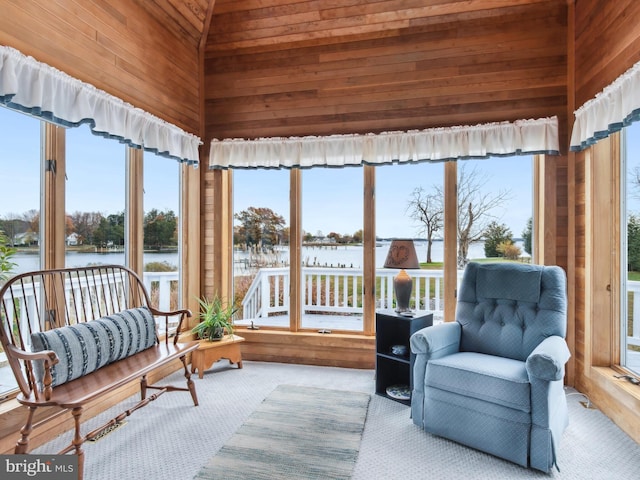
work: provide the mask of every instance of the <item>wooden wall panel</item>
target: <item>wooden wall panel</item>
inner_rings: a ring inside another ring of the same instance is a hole
[[[575,55],[576,63],[576,107],[580,106],[593,97],[633,65],[640,60],[640,2],[633,0],[576,0],[576,21]]]
[[[618,341],[617,330],[617,303],[616,277],[608,269],[618,261],[615,255],[615,235],[609,238],[616,224],[613,208],[618,202],[615,189],[617,170],[611,164],[618,161],[616,148],[617,136],[612,136],[586,151],[576,154],[572,182],[575,187],[574,208],[574,265],[575,299],[574,312],[575,320],[574,335],[575,387],[588,394],[598,407],[632,437],[639,442],[640,421],[635,413],[640,402],[640,397],[635,390],[621,388],[614,380],[611,365],[617,363],[616,352]],[[592,98],[640,60],[640,2],[633,0],[608,1],[604,0],[575,0],[575,82],[574,89],[576,109]],[[603,197],[594,204],[594,194]],[[607,289],[607,282],[611,283],[611,293]],[[601,228],[608,224],[611,228]]]
[[[198,44],[202,34],[195,33],[193,38],[180,36],[172,25],[159,22],[147,9],[152,8],[151,1],[109,0],[22,1],[18,0],[0,0],[0,45],[10,46],[72,76],[153,114],[194,134],[201,136],[200,90]],[[12,453],[24,411],[14,399],[0,404],[0,453]],[[135,393],[140,388],[135,382],[122,388],[108,399],[87,409],[84,418],[89,418]],[[32,446],[36,447],[72,426],[67,414],[54,429],[34,433]],[[153,373],[153,381],[175,371],[177,365]],[[180,0],[165,0],[170,4],[180,5]]]
[[[2,0],[0,4],[0,44],[13,47],[30,56],[126,101],[192,133],[200,135],[199,93],[197,44],[177,36],[136,3],[126,0],[71,0],[63,2],[41,1],[26,2]]]
[[[568,169],[567,165],[568,157],[564,156],[556,157],[555,168],[555,186],[556,190],[555,194],[556,198],[555,211],[555,237],[553,240],[555,247],[555,261],[554,263],[562,267],[567,271],[568,267],[568,240],[569,236],[568,227],[568,180],[567,173]]]
[[[356,335],[334,333],[330,335],[325,335],[317,333],[301,332],[294,333],[270,330],[262,330],[258,332],[244,329],[241,334],[245,339],[242,348],[243,359],[247,360],[302,364],[371,369],[375,368],[375,338],[371,336],[367,337]]]
[[[418,129],[558,115],[562,151],[566,151],[568,133],[567,120],[567,3],[559,0],[522,0],[506,4],[488,0],[463,2],[408,0],[322,2],[318,1],[275,0],[267,6],[261,0],[216,0],[205,50],[204,85],[206,147],[212,138],[342,134]],[[567,236],[566,156],[554,160],[561,170],[556,183],[559,213],[555,218],[558,232],[563,236],[558,253],[565,256],[554,262],[566,266]],[[205,265],[205,283],[215,276],[210,265]],[[215,205],[204,210],[205,218],[213,217]]]
[[[462,15],[450,1],[428,9],[423,2],[391,1],[380,2],[348,1],[342,9],[323,7],[323,2],[287,2],[286,7],[258,8],[259,1],[232,2],[217,0],[205,52],[206,143],[211,138],[378,132],[551,116],[566,117],[566,3],[558,1],[514,2],[512,6],[495,8],[494,2],[468,2]]]

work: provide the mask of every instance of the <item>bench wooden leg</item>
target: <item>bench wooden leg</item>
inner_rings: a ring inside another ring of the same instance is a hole
[[[146,397],[147,386],[148,386],[147,380],[147,376],[143,375],[141,379],[140,384],[141,400],[144,400]]]
[[[81,434],[81,418],[83,411],[83,407],[77,407],[72,409],[72,414],[74,419],[75,429],[74,437],[71,444],[75,447],[75,452],[78,457],[78,480],[83,480],[84,454],[82,447],[84,440]]]
[[[37,407],[28,407],[28,412],[27,421],[21,430],[21,438],[17,443],[14,450],[14,454],[24,454],[28,453],[29,437],[32,431],[33,427],[33,418]]]
[[[195,406],[198,406],[198,401],[194,383],[191,379],[191,374],[187,363],[186,356],[182,356],[181,359],[184,369],[184,374],[187,381],[187,386],[192,397]]]

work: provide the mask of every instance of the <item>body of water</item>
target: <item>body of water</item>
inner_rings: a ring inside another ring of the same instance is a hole
[[[307,266],[363,268],[363,248],[360,244],[356,246],[350,245],[348,246],[302,246],[302,263]],[[265,260],[271,263],[287,266],[289,257],[289,249],[285,247],[277,249],[275,253],[265,255]],[[390,241],[377,243],[375,264],[378,269],[383,267],[388,252]],[[432,245],[432,262],[442,262],[444,258],[444,241],[435,241]],[[484,242],[472,243],[469,249],[469,259],[484,259]],[[237,272],[249,264],[251,257],[248,253],[236,251],[234,257]],[[427,241],[414,241],[416,252],[420,262],[426,262],[427,254]],[[521,248],[523,256],[529,256],[524,251],[524,245],[522,241],[515,242]]]
[[[125,260],[124,252],[96,253],[84,253],[71,251],[66,253],[65,261],[67,267],[77,267],[98,264],[124,264]],[[12,273],[21,273],[40,269],[40,260],[39,255],[32,253],[24,253],[20,252],[10,259],[17,264]],[[144,264],[152,262],[165,262],[178,268],[178,255],[176,251],[169,253],[144,253]]]
[[[303,246],[302,252],[303,265],[316,266],[359,268],[363,268],[363,246]],[[66,252],[66,267],[73,267],[83,266],[91,264],[124,264],[124,252],[99,253]],[[30,253],[18,253],[11,260],[18,265],[13,273],[20,273],[39,269],[39,255]],[[144,264],[152,262],[165,262],[178,268],[178,255],[176,251],[171,253],[144,253]],[[289,248],[278,248],[275,253],[265,256],[270,263],[283,266],[288,265],[289,255]],[[236,274],[246,270],[251,257],[248,253],[235,251],[234,256]],[[387,254],[390,242],[380,242],[376,248],[376,268],[382,268]],[[469,259],[484,259],[484,242],[478,242],[471,245],[469,251]],[[432,246],[432,261],[437,262],[443,262],[443,241],[435,241]],[[416,251],[420,262],[426,262],[427,248],[427,241],[415,241]],[[518,240],[517,244],[526,256],[522,242]]]

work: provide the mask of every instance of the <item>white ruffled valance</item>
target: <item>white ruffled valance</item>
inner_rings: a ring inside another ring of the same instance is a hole
[[[363,164],[378,165],[395,162],[404,163],[409,162],[440,161],[526,154],[559,154],[557,117],[539,119],[445,128],[437,128],[404,132],[385,132],[381,134],[316,136],[281,138],[238,139],[212,140],[210,147],[210,169],[239,168],[305,168],[317,166],[338,167]]]
[[[173,158],[179,161],[195,164],[199,161],[198,146],[202,143],[199,138],[165,121],[127,103],[122,100],[23,54],[15,49],[0,45],[0,104],[47,120],[65,127],[74,127],[85,123],[89,125],[94,134],[116,139],[130,146],[150,151],[162,156]]]
[[[588,101],[575,112],[575,120],[572,133],[570,149],[574,151],[580,151],[626,126],[640,119],[640,62],[638,62],[592,99]]]

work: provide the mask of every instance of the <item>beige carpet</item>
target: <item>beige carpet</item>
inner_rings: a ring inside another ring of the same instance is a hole
[[[193,478],[223,446],[278,385],[303,385],[330,389],[368,393],[371,397],[357,460],[352,475],[352,480],[433,479],[513,480],[517,479],[612,480],[639,478],[640,466],[640,447],[596,409],[586,409],[580,403],[585,397],[568,390],[570,424],[563,437],[557,459],[562,471],[550,474],[529,470],[491,456],[425,433],[413,424],[409,417],[409,407],[374,394],[374,371],[277,364],[245,361],[243,370],[222,361],[205,373],[203,380],[195,379],[201,405],[194,408],[188,394],[178,393],[166,394],[150,405],[128,417],[126,425],[93,444],[86,445],[85,480],[188,480]],[[94,425],[134,403],[132,399],[89,422]],[[70,438],[67,434],[63,439],[52,442],[33,453],[52,453]],[[177,385],[183,383],[180,373],[171,375]]]

